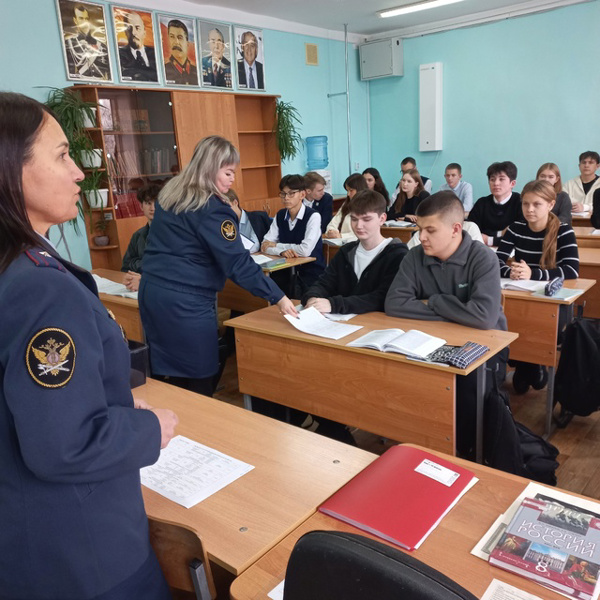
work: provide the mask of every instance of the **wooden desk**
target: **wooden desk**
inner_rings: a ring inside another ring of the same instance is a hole
[[[389,237],[401,239],[400,240],[405,243],[409,243],[408,242],[412,236],[418,229],[416,226],[406,227],[397,227],[381,226],[381,232],[382,236],[387,238]]]
[[[456,458],[450,460],[470,470],[480,479],[450,511],[425,541],[419,549],[408,553],[451,578],[479,598],[480,598],[494,577],[546,600],[559,600],[564,597],[520,576],[492,567],[485,561],[470,554],[471,550],[501,513],[505,511],[529,482],[522,478]],[[286,567],[294,544],[304,534],[313,530],[331,530],[357,533],[384,543],[388,543],[331,517],[316,513],[232,583],[231,596],[232,600],[267,600],[267,593],[284,579]]]
[[[583,227],[590,228],[592,227],[591,222],[591,213],[589,212],[584,216],[578,216],[572,215],[572,227]]]
[[[508,329],[519,334],[518,339],[510,345],[510,358],[516,360],[538,364],[548,367],[547,403],[546,412],[545,435],[549,437],[552,427],[554,376],[558,359],[557,342],[560,306],[565,306],[569,308],[567,323],[572,319],[573,306],[582,296],[565,300],[534,296],[529,292],[524,291],[502,290],[504,310],[507,318]],[[587,291],[594,287],[596,281],[587,279],[578,279],[564,281],[564,287],[570,289],[579,289]]]
[[[579,226],[573,228],[577,239],[578,248],[592,247],[593,248],[600,248],[600,235],[594,235],[593,232],[598,230],[592,227],[583,227]]]
[[[254,466],[252,471],[192,508],[187,509],[144,487],[143,494],[147,513],[152,518],[180,525],[194,532],[201,538],[210,560],[237,576],[273,546],[315,512],[316,507],[375,459],[375,455],[359,449],[204,396],[149,379],[146,384],[133,390],[134,398],[144,400],[153,406],[169,408],[176,412],[180,420],[176,432]]]
[[[518,338],[517,334],[493,330],[481,331],[450,323],[421,321],[393,318],[381,313],[371,313],[353,318],[350,324],[365,325],[363,329],[338,341],[305,334],[294,329],[280,314],[275,306],[225,322],[235,328],[236,350],[240,391],[248,396],[255,396],[350,425],[395,440],[413,442],[451,454],[455,454],[455,399],[456,375],[465,375],[477,369],[483,387],[484,362]],[[460,345],[472,341],[487,345],[492,351],[464,370],[410,360],[402,355],[345,346],[348,342],[372,330],[394,328],[417,329],[446,339],[449,344]],[[480,393],[480,416],[484,398]]]
[[[113,312],[116,320],[123,328],[128,339],[140,342],[145,342],[145,338],[139,312],[138,301],[135,299],[100,293],[99,297],[105,307]],[[104,278],[122,284],[125,273],[113,270],[101,268],[92,269],[92,273]]]
[[[224,288],[217,294],[217,303],[220,308],[224,308],[244,313],[248,313],[269,306],[268,301],[263,298],[255,296],[229,279],[226,280]],[[300,258],[286,259],[285,267],[282,267],[276,270],[291,268],[293,273],[297,266],[315,261],[315,257],[298,257]],[[270,276],[270,271],[263,268],[263,272],[266,276]],[[267,255],[273,259],[277,259],[277,256]]]
[[[580,277],[588,279],[600,280],[600,248],[589,248],[584,247],[579,249],[580,266],[579,271]],[[585,302],[584,316],[592,318],[600,318],[600,286],[594,286],[582,296],[578,299],[577,304]]]

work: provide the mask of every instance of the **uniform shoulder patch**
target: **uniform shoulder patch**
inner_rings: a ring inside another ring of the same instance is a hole
[[[54,328],[46,328],[37,332],[31,339],[28,345],[25,358],[28,371],[33,380],[40,385],[47,388],[59,388],[67,384],[74,372],[76,352],[74,343],[70,335],[62,329]]]
[[[235,225],[232,220],[227,219],[222,222],[221,227],[221,233],[224,238],[229,241],[234,241],[237,237],[237,230]]]
[[[41,248],[33,248],[25,251],[25,255],[33,262],[36,267],[48,267],[56,269],[63,272],[67,272],[65,268],[58,260],[45,250]]]

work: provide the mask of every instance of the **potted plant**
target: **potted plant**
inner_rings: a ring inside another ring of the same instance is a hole
[[[281,158],[283,160],[294,158],[299,152],[303,144],[303,140],[298,131],[298,127],[302,126],[297,109],[293,106],[291,102],[284,102],[278,99],[276,102],[276,118],[274,130]]]
[[[107,234],[108,225],[108,221],[106,220],[104,212],[100,212],[100,217],[94,226],[94,230],[98,232],[98,235],[93,236],[93,240],[95,245],[100,247],[108,245],[110,240]]]
[[[103,209],[107,207],[108,203],[108,189],[99,187],[102,185],[103,173],[95,168],[87,170],[85,178],[80,185],[81,190],[86,200],[90,211],[93,209]]]

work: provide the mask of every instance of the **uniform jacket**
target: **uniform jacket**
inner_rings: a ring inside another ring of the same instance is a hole
[[[271,217],[264,211],[246,211],[249,221],[259,241],[259,244],[262,243],[264,237],[270,228],[271,222]]]
[[[121,270],[125,272],[130,271],[138,273],[142,273],[142,259],[146,247],[148,235],[150,230],[150,225],[149,223],[135,232],[132,236],[123,259]]]
[[[265,276],[243,245],[238,231],[239,225],[238,219],[231,207],[216,196],[212,196],[203,208],[178,214],[164,210],[158,202],[143,260],[143,275],[140,285],[139,300],[141,317],[150,347],[152,374],[194,378],[210,377],[218,371],[216,296],[228,278],[253,294],[266,299],[273,305],[285,295],[270,278]]]
[[[197,68],[187,59],[184,65],[181,65],[171,56],[164,66],[166,83],[172,83],[178,85],[188,85],[199,86]]]
[[[311,208],[317,212],[321,215],[321,227],[322,233],[325,233],[328,225],[331,221],[333,216],[333,198],[330,194],[325,192],[321,199],[313,201]]]
[[[463,232],[462,242],[451,257],[445,261],[426,255],[421,245],[410,250],[402,262],[399,270],[391,285],[385,301],[385,312],[390,316],[425,320],[445,320],[480,329],[497,329],[506,330],[506,320],[501,308],[500,272],[498,266],[498,260],[493,250],[480,243],[474,242],[467,233]],[[428,300],[427,305],[421,300]]]
[[[212,54],[203,58],[202,59],[202,72],[203,84],[212,86],[232,88],[231,67],[230,61],[224,57],[221,59],[219,67],[215,75],[213,68],[213,63]]]
[[[389,243],[373,260],[362,273],[358,280],[354,268],[354,258],[360,242],[352,242],[342,246],[324,272],[302,297],[303,305],[312,297],[325,298],[330,301],[333,313],[339,313],[343,314],[354,313],[360,314],[375,311],[383,311],[385,298],[390,285],[396,274],[401,261],[407,252],[406,246],[399,239],[392,239]]]
[[[22,254],[0,275],[0,310],[3,317],[0,338],[0,598],[26,600],[82,600],[97,597],[134,574],[149,555],[148,527],[141,494],[139,469],[157,461],[160,447],[160,425],[153,412],[134,409],[129,383],[130,360],[128,348],[118,326],[98,299],[91,274],[57,257],[51,247],[39,247]]]

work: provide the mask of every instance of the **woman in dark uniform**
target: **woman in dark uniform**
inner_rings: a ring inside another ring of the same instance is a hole
[[[67,139],[58,123],[42,104],[19,94],[0,93],[0,312],[0,600],[163,600],[171,597],[149,542],[147,521],[141,494],[139,469],[156,461],[160,449],[172,438],[177,418],[170,410],[135,410],[129,383],[129,352],[120,330],[99,300],[91,274],[60,258],[44,235],[51,226],[77,217],[78,184],[84,177],[69,156]]]
[[[171,383],[207,395],[212,395],[214,377],[218,370],[218,337],[216,307],[216,296],[229,278],[242,287],[278,306],[283,314],[297,314],[292,303],[272,280],[265,276],[244,247],[238,232],[238,219],[226,195],[234,182],[235,170],[239,162],[239,153],[231,143],[222,137],[210,136],[199,142],[189,163],[180,174],[168,182],[159,195],[150,236],[143,260],[143,271],[139,299],[141,317],[150,348],[150,357],[153,376],[167,379]]]

